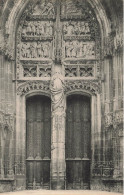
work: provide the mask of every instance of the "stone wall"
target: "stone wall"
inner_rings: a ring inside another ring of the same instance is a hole
[[[96,1],[89,0],[90,4],[94,6],[94,11],[99,22],[101,37],[101,39],[98,45],[101,44],[99,50],[101,55],[97,55],[99,62],[94,65],[95,73],[91,74],[91,75],[90,79],[85,81],[86,75],[91,73],[90,70],[91,67],[86,68],[86,63],[81,70],[80,65],[76,64],[77,70],[74,65],[70,68],[66,63],[61,65],[61,34],[58,33],[55,44],[59,46],[55,53],[55,57],[54,62],[58,68],[63,72],[65,68],[65,77],[66,83],[64,99],[69,92],[89,93],[93,96],[92,101],[93,101],[92,105],[95,110],[92,116],[92,120],[98,120],[97,123],[93,123],[92,126],[96,125],[93,135],[93,147],[92,164],[91,168],[92,172],[91,179],[91,189],[98,190],[104,190],[109,191],[122,192],[122,148],[123,132],[122,134],[123,124],[123,89],[122,78],[123,74],[122,33],[122,11],[120,11],[122,6],[122,1],[120,0],[117,5],[109,1],[95,0]],[[31,93],[39,92],[51,94],[49,87],[50,77],[42,82],[37,81],[33,83],[29,80],[18,80],[20,75],[23,76],[19,72],[17,55],[15,46],[17,36],[16,32],[18,28],[17,24],[29,1],[25,2],[22,0],[20,4],[16,1],[10,0],[6,3],[1,1],[0,4],[1,13],[0,24],[1,28],[0,33],[0,184],[1,186],[0,191],[12,191],[15,185],[14,181],[15,177],[19,178],[17,184],[19,190],[26,186],[23,183],[25,179],[25,174],[22,178],[18,173],[18,167],[22,166],[23,172],[25,171],[24,163],[25,159],[23,155],[21,160],[19,160],[20,146],[24,155],[25,145],[22,141],[24,137],[20,137],[21,128],[25,129],[25,125],[24,125],[26,118],[24,118],[25,103],[25,97],[31,90]],[[51,65],[49,64],[46,71],[48,76],[52,76],[55,71],[55,65],[51,69]],[[6,148],[9,148],[9,155],[5,157],[5,144],[8,144]],[[63,156],[62,163],[63,161],[62,173],[64,170],[64,151],[61,150]],[[63,186],[64,180],[64,173],[61,178]],[[65,33],[65,43],[69,39]],[[47,36],[47,40],[51,40],[51,36]],[[57,24],[59,27],[61,26],[58,19]],[[4,161],[4,156],[7,160],[6,164]],[[30,37],[24,37],[24,39],[28,39]],[[84,78],[79,78],[81,74]],[[70,77],[71,82],[66,77]],[[93,81],[91,77],[96,77]],[[53,140],[53,145],[57,144]],[[53,181],[55,176],[53,172]],[[18,109],[17,104],[21,107]],[[61,144],[60,148],[64,148]],[[62,139],[62,144],[65,142]],[[76,74],[76,78],[72,78],[75,76]],[[64,121],[64,115],[62,119]]]

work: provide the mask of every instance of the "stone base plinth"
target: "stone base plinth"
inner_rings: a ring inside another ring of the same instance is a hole
[[[64,178],[58,179],[60,178],[53,178],[51,181],[51,189],[54,190],[64,190],[65,188],[65,183]]]

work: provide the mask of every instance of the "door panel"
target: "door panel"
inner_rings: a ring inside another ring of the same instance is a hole
[[[27,122],[26,141],[27,147],[26,151],[26,155],[27,159],[26,158],[27,174],[27,188],[30,189],[44,188],[47,189],[50,187],[50,169],[51,149],[51,102],[49,98],[44,96],[34,96],[32,97],[27,99]]]
[[[91,154],[90,147],[91,127],[91,123],[90,118],[91,120],[90,112],[91,114],[90,107],[90,99],[91,98],[80,95],[71,95],[73,96],[68,96],[67,101],[66,125],[66,152],[65,150],[66,158],[66,173],[67,189],[89,189],[90,179],[90,158]]]

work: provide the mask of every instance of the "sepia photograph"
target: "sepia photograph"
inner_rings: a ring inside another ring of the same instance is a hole
[[[4,195],[110,195],[123,195],[123,83],[123,0],[0,0],[0,192]]]

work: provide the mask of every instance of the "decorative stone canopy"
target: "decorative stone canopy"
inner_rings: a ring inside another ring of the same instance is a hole
[[[101,91],[99,86],[98,85],[98,84],[88,81],[66,81],[65,86],[65,91],[66,93],[70,91],[70,92],[78,90],[83,91],[83,90],[88,93],[94,95],[95,95]]]
[[[49,86],[49,82],[47,81],[29,81],[27,82],[26,82],[20,85],[17,90],[17,95],[25,95],[29,93],[30,92],[34,92],[35,91],[36,92],[40,90],[41,91],[45,92],[46,94],[46,92],[49,93],[50,91]]]

